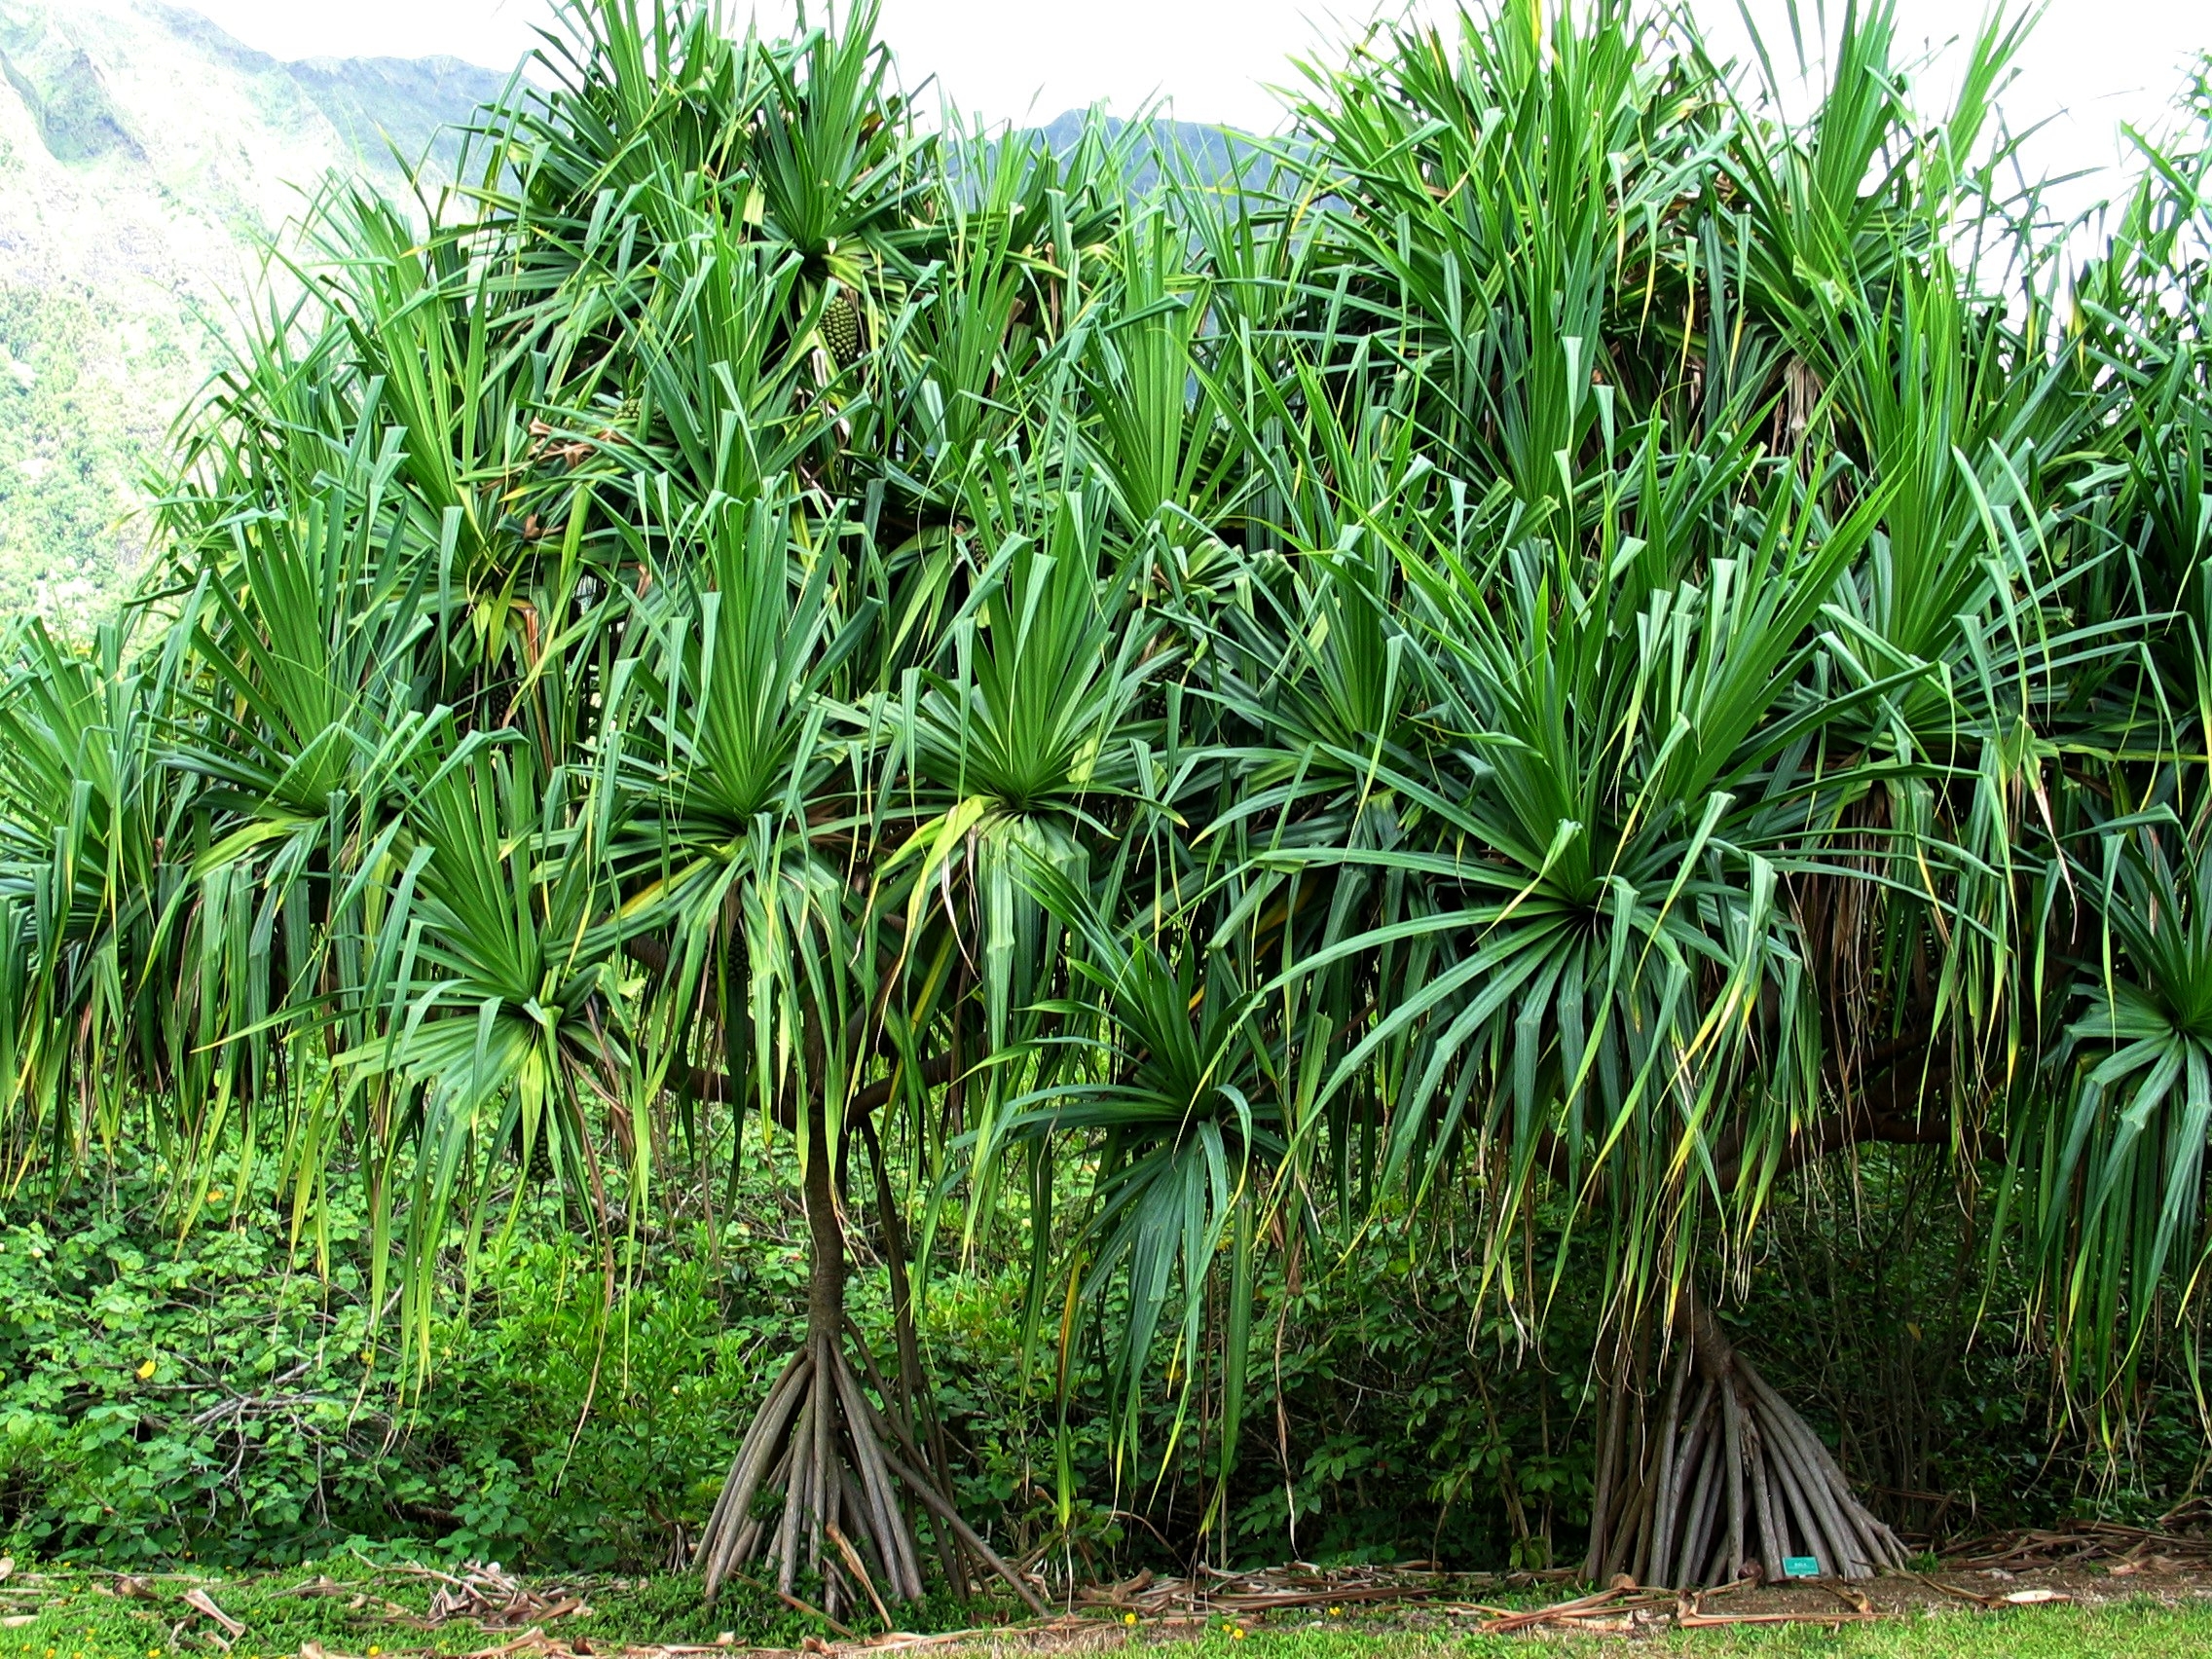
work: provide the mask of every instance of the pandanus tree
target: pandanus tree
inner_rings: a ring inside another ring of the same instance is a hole
[[[1199,1532],[1227,1537],[1266,1270],[1327,1279],[1366,1227],[1447,1200],[1481,1218],[1482,1289],[1533,1343],[1569,1292],[1597,1306],[1588,1573],[1698,1584],[1809,1556],[1852,1575],[1900,1562],[1899,1539],[1721,1317],[1757,1292],[1760,1239],[1779,1195],[1825,1161],[1917,1146],[2028,1247],[2038,1319],[2083,1410],[2123,1418],[2146,1342],[2200,1306],[2212,1007],[2204,817],[2208,579],[2204,98],[2109,218],[2074,241],[1994,192],[2009,148],[1990,117],[2018,30],[1999,21],[1970,44],[1952,108],[1928,120],[1893,57],[1894,7],[1848,12],[1812,112],[1788,118],[1772,68],[1716,64],[1687,25],[1606,0],[1377,34],[1292,99],[1292,133],[1221,180],[1138,158],[1146,129],[1092,123],[1072,149],[916,121],[865,8],[791,41],[731,37],[709,9],[579,0],[508,103],[481,114],[458,185],[403,208],[336,189],[287,245],[274,302],[186,425],[156,568],[130,610],[83,647],[18,628],[0,699],[0,1128],[12,1176],[55,1190],[126,1138],[159,1147],[188,1226],[219,1159],[273,1157],[304,1243],[341,1168],[360,1172],[380,1308],[393,1272],[409,1363],[429,1366],[439,1261],[510,1230],[546,1186],[588,1232],[633,1230],[699,1149],[785,1145],[812,1251],[805,1322],[691,1541],[709,1589],[756,1567],[839,1615],[993,1574],[1036,1597],[959,1505],[917,1312],[932,1256],[1026,1224],[1031,1348],[1054,1342],[1063,1433],[1087,1366],[1104,1373],[1116,1478],[1132,1488],[1194,1434],[1208,1448]],[[890,1284],[891,1347],[873,1352],[846,1305],[861,1211]]]
[[[1404,34],[1317,80],[1281,162],[1302,178],[1304,328],[1191,337],[1192,414],[1237,387],[1246,493],[1194,502],[1196,564],[1235,576],[1175,594],[1176,619],[1196,641],[1172,820],[1190,825],[1171,882],[1114,883],[1130,929],[1224,963],[1261,944],[1272,966],[1253,1004],[1274,1143],[1244,1136],[1231,1179],[1191,1191],[1124,1289],[1130,1305],[1226,1309],[1220,1415],[1236,1422],[1245,1305],[1195,1246],[1177,1276],[1158,1272],[1159,1239],[1220,1240],[1226,1195],[1263,1203],[1262,1238],[1357,1166],[1369,1192],[1474,1185],[1488,1218],[1490,1283],[1533,1325],[1572,1272],[1597,1273],[1609,1320],[1594,1365],[1599,1422],[1588,1573],[1705,1583],[1805,1555],[1856,1575],[1903,1559],[1825,1447],[1712,1317],[1715,1298],[1742,1291],[1771,1198],[1814,1162],[1881,1142],[1942,1148],[1961,1182],[2035,1207],[2074,1338],[2187,1302],[2165,1251],[2197,1249],[2199,1133],[2188,1113],[2188,923],[2163,903],[2161,946],[2122,944],[2112,921],[2125,834],[2194,845],[2171,793],[2186,722],[2151,653],[2175,648],[2166,599],[2114,603],[2150,545],[2164,553],[2202,439],[2194,420],[2142,445],[2167,505],[2105,469],[2136,401],[2120,358],[2193,362],[2199,163],[2157,157],[2152,196],[2079,280],[2090,293],[2129,267],[2127,347],[2096,363],[2060,334],[2055,240],[1970,245],[2007,216],[1986,193],[2006,144],[1980,135],[2017,31],[1995,25],[1973,43],[1955,112],[1930,124],[1907,104],[1881,6],[1844,18],[1825,101],[1799,125],[1624,7],[1570,16],[1516,9],[1450,35]],[[1098,1226],[1116,1214],[1126,1125],[1095,1130]],[[1565,1215],[1548,1277],[1532,1280],[1517,1247],[1542,1203]],[[2103,1010],[2084,977],[2063,987],[2084,937],[2102,940]],[[2119,1348],[2092,1341],[2091,1390],[2112,1406]],[[2119,835],[2101,882],[2083,879],[2082,835]],[[1122,946],[1099,946],[1081,979],[1122,985]],[[1195,1149],[1210,1119],[1193,1106],[1161,1132]],[[2121,992],[2116,964],[2137,960],[2167,983]],[[1088,1241],[1060,1269],[1091,1306]],[[1122,1014],[1124,1041],[1150,1054],[1149,1027]],[[2100,1092],[2127,1081],[2134,1120]]]

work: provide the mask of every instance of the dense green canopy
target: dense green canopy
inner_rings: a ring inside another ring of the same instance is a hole
[[[917,122],[864,8],[793,43],[728,38],[705,11],[596,0],[473,136],[463,187],[404,210],[354,189],[320,203],[263,320],[196,416],[142,599],[87,647],[18,629],[0,700],[0,1123],[11,1184],[60,1185],[125,1139],[165,1149],[186,1226],[218,1156],[278,1159],[305,1237],[334,1171],[357,1171],[424,1361],[431,1263],[497,1225],[535,1161],[606,1226],[637,1225],[659,1162],[741,1114],[796,1138],[819,1220],[853,1137],[909,1148],[939,1250],[1016,1195],[1036,1239],[1032,1322],[1067,1352],[1096,1319],[1132,1435],[1143,1389],[1185,1386],[1211,1320],[1232,1357],[1208,1406],[1235,1438],[1257,1255],[1335,1248],[1375,1207],[1453,1186],[1479,1195],[1495,1295],[1537,1323],[1563,1272],[1603,1279],[1625,1331],[1655,1296],[1743,1290],[1776,1184],[1861,1142],[1936,1143],[2033,1253],[2037,1318],[2087,1401],[2122,1388],[2147,1330],[2197,1316],[2212,1095],[2212,494],[2211,92],[2202,85],[2107,214],[2071,228],[2017,190],[1995,105],[2018,33],[2000,21],[1968,46],[1948,110],[1914,105],[1885,3],[1847,16],[1810,114],[1784,119],[1776,65],[1717,66],[1683,25],[1612,0],[1380,34],[1311,73],[1284,137],[1220,180],[1155,166],[1144,128],[1092,127],[1071,151]],[[1521,1246],[1541,1198],[1573,1235],[1540,1269]],[[1085,1176],[1081,1214],[1052,1213],[1067,1169]]]

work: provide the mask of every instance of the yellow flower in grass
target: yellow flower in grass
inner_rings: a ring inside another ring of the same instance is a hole
[[[136,1370],[136,1375],[140,1381],[150,1380],[156,1371],[156,1362],[150,1358],[142,1363]]]

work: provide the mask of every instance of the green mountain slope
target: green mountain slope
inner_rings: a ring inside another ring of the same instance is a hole
[[[0,609],[37,608],[74,625],[106,605],[129,578],[141,540],[142,476],[155,464],[168,421],[203,379],[217,330],[249,291],[262,239],[334,171],[397,177],[399,156],[448,166],[456,144],[437,136],[501,89],[503,76],[452,58],[281,61],[248,49],[195,13],[144,0],[0,0]]]
[[[504,75],[451,57],[280,60],[246,47],[196,12],[151,0],[0,0],[0,616],[35,609],[73,629],[103,612],[129,585],[144,547],[146,477],[158,468],[170,421],[203,382],[229,319],[253,289],[265,240],[332,173],[360,173],[396,185],[404,160],[445,173],[459,152],[455,128],[504,88]],[[1209,180],[1232,172],[1241,146],[1217,129],[1160,121],[1143,147]],[[1071,111],[1039,130],[1061,148],[1081,135],[1083,115]]]

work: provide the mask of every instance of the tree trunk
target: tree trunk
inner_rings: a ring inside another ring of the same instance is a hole
[[[951,1502],[951,1464],[940,1419],[936,1412],[920,1355],[908,1264],[907,1239],[889,1165],[871,1118],[864,1116],[857,1121],[873,1167],[882,1248],[890,1288],[898,1363],[896,1394],[871,1368],[868,1378],[887,1406],[897,1406],[890,1415],[904,1446],[941,1496]],[[935,1530],[939,1559],[948,1587],[963,1599],[971,1592],[963,1553],[941,1527]]]
[[[927,1467],[895,1392],[885,1388],[845,1309],[846,1248],[834,1179],[835,1154],[823,1102],[811,1099],[804,1115],[804,1196],[812,1252],[806,1331],[802,1346],[774,1383],[738,1451],[695,1553],[710,1602],[726,1576],[756,1559],[774,1567],[777,1592],[792,1598],[800,1567],[821,1574],[823,1609],[832,1618],[868,1606],[889,1625],[888,1604],[921,1599],[920,1549],[907,1500],[929,1511],[945,1557],[961,1552],[1005,1580],[1041,1615],[1045,1610],[1032,1590],[959,1516],[949,1497],[917,1470]],[[880,1405],[863,1387],[863,1372],[876,1382]]]
[[[1641,1584],[1684,1588],[1752,1577],[1779,1581],[1789,1558],[1813,1558],[1820,1575],[1862,1579],[1905,1564],[1906,1553],[1894,1532],[1861,1504],[1825,1445],[1733,1345],[1695,1295],[1684,1292],[1669,1332],[1673,1360],[1662,1397],[1647,1351],[1665,1317],[1654,1312],[1618,1334],[1608,1352],[1586,1577],[1604,1582],[1623,1572]]]

